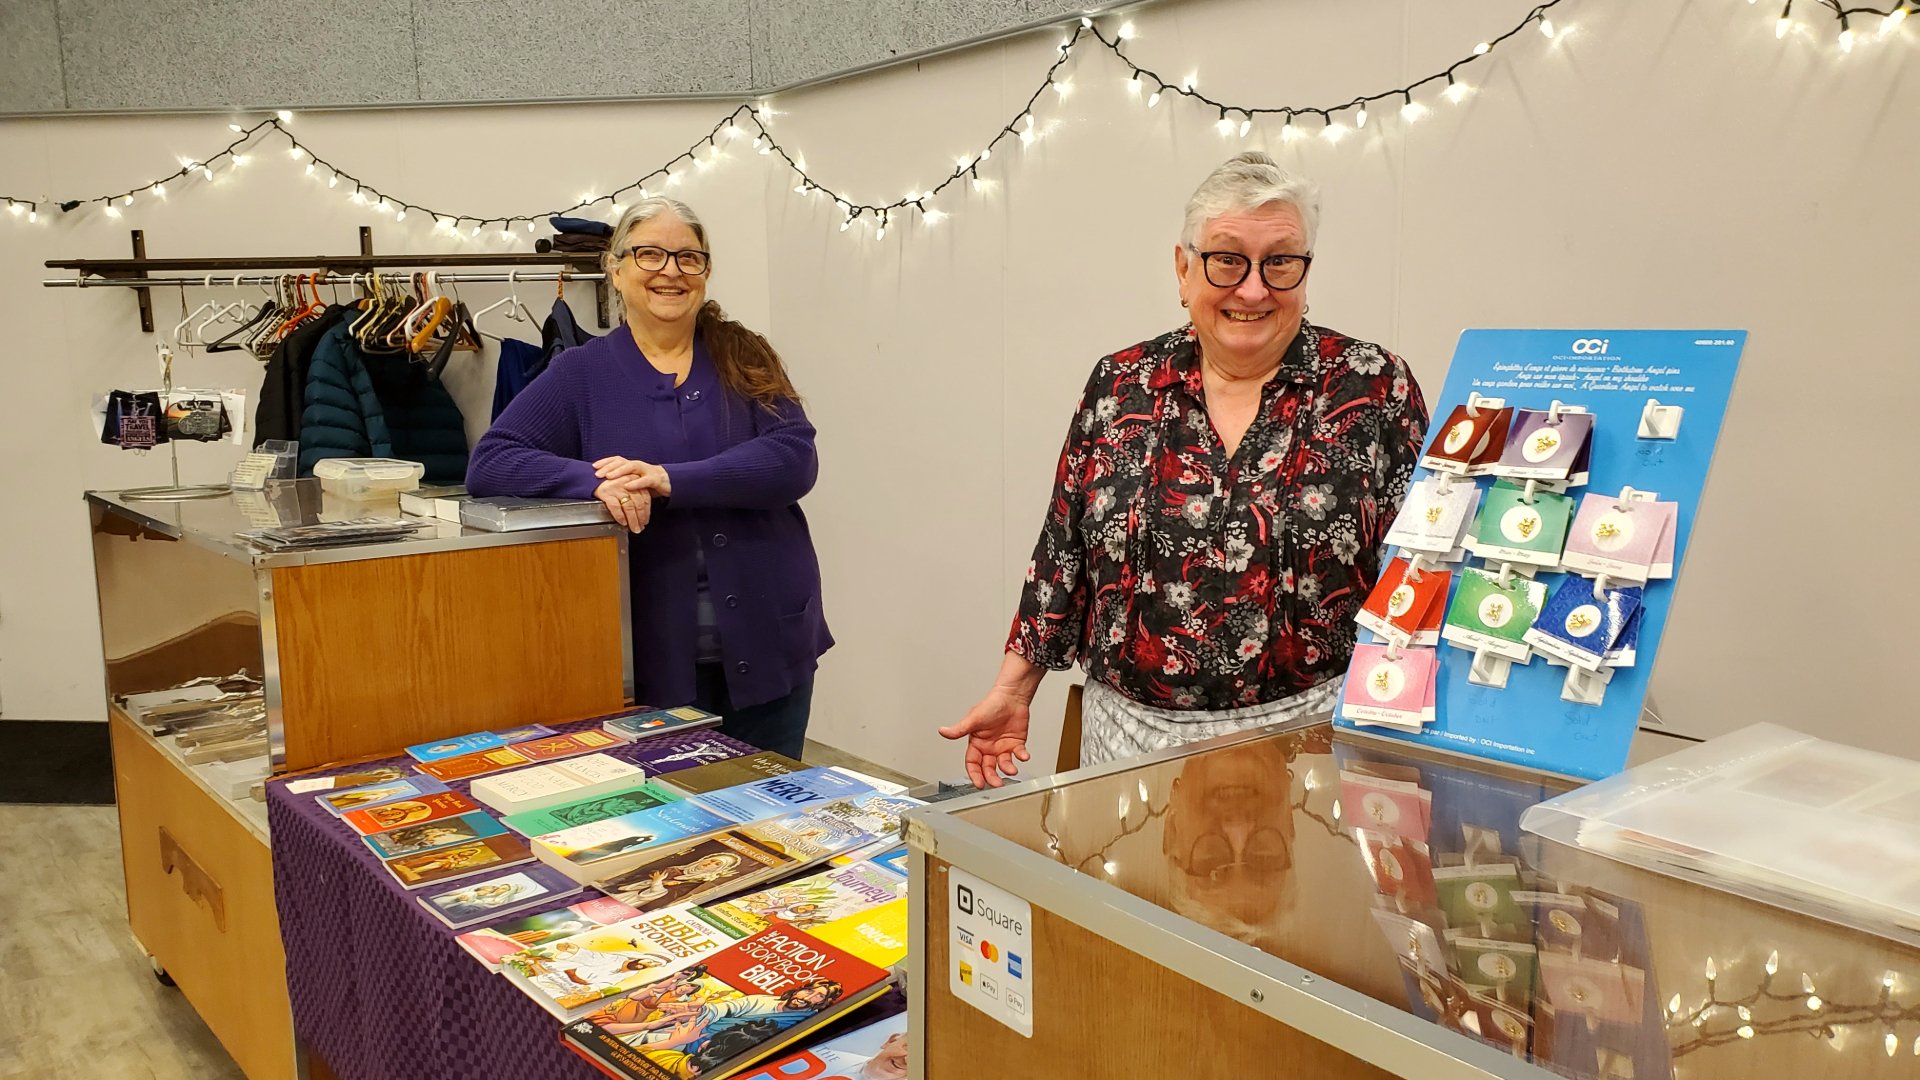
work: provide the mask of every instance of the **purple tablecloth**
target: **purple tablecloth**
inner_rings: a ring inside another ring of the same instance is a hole
[[[281,781],[268,784],[273,878],[296,1035],[346,1080],[592,1080],[601,1074],[560,1045],[558,1022],[501,976],[482,966],[455,943],[455,933],[420,906],[415,897],[439,890],[429,887],[413,892],[401,888],[352,829],[320,807],[313,794],[290,794]],[[612,748],[605,753],[635,762],[667,744],[719,743],[740,754],[752,749],[713,731],[695,731]],[[703,763],[691,757],[649,768],[649,775]],[[598,723],[586,721],[559,730],[580,730]],[[465,794],[469,784],[458,781],[449,786]],[[411,758],[391,759],[410,768]]]

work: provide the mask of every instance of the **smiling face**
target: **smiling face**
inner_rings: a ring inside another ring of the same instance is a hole
[[[1217,287],[1207,279],[1202,258],[1184,246],[1175,246],[1175,267],[1181,297],[1186,303],[1204,354],[1232,370],[1258,371],[1275,366],[1299,330],[1306,303],[1306,281],[1288,291],[1271,290],[1262,278],[1259,262],[1272,255],[1309,255],[1305,229],[1299,212],[1291,203],[1272,202],[1253,210],[1223,214],[1204,222],[1192,245],[1202,252],[1232,252],[1245,256],[1251,265],[1246,278],[1234,287]]]
[[[707,248],[693,228],[672,212],[664,212],[636,224],[616,247],[620,256],[610,280],[621,295],[630,322],[659,326],[674,324],[695,317],[706,299],[707,274],[697,276],[684,274],[672,258],[658,271],[642,271],[627,252],[634,247],[649,246],[671,251]]]

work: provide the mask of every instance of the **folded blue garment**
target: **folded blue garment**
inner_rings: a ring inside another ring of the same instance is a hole
[[[597,220],[563,216],[554,216],[550,218],[550,223],[557,232],[566,233],[579,233],[607,237],[611,237],[614,228],[611,224]]]

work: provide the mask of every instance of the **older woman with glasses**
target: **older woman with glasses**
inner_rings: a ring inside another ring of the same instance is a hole
[[[1356,637],[1352,618],[1380,573],[1382,541],[1410,479],[1429,418],[1408,366],[1380,347],[1307,322],[1307,284],[1318,221],[1318,190],[1261,153],[1248,151],[1215,168],[1190,198],[1172,266],[1190,324],[1099,360],[1071,423],[998,678],[987,696],[941,735],[967,740],[966,765],[975,785],[997,786],[1027,758],[1028,706],[1044,674],[1080,661],[1087,669],[1079,760],[1085,765],[1330,709]]]
[[[822,612],[819,566],[799,502],[816,480],[815,434],[781,360],[764,337],[728,318],[705,294],[714,263],[703,224],[686,204],[658,196],[638,201],[620,218],[604,262],[608,280],[621,297],[625,327],[561,355],[506,409],[474,448],[467,481],[473,494],[597,499],[634,535],[629,550],[636,697],[657,706],[692,704],[724,716],[723,733],[794,758],[801,755],[817,658],[833,645]]]

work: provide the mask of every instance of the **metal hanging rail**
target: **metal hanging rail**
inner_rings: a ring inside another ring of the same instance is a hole
[[[134,258],[93,260],[46,260],[47,268],[76,271],[75,277],[42,279],[43,288],[123,287],[137,290],[142,332],[154,332],[150,289],[158,287],[208,287],[273,284],[292,274],[318,275],[313,284],[355,285],[373,271],[434,270],[437,283],[584,282],[595,284],[599,324],[604,329],[611,325],[608,289],[598,253],[539,253],[373,254],[371,228],[363,226],[359,231],[359,255],[158,259],[145,256],[145,238],[142,230],[132,230]],[[283,271],[267,275],[238,273],[245,271]],[[200,275],[189,277],[155,277],[167,273]]]
[[[133,288],[269,286],[286,279],[289,274],[250,275],[209,274],[195,277],[86,278],[43,278],[42,287],[57,288],[65,287],[78,288],[125,287]],[[434,273],[434,281],[441,283],[601,282],[605,280],[604,272],[559,271],[464,272]],[[317,271],[316,285],[352,285],[364,283],[367,273],[352,273],[344,276],[325,271]],[[301,263],[302,268],[310,268],[311,264]]]

